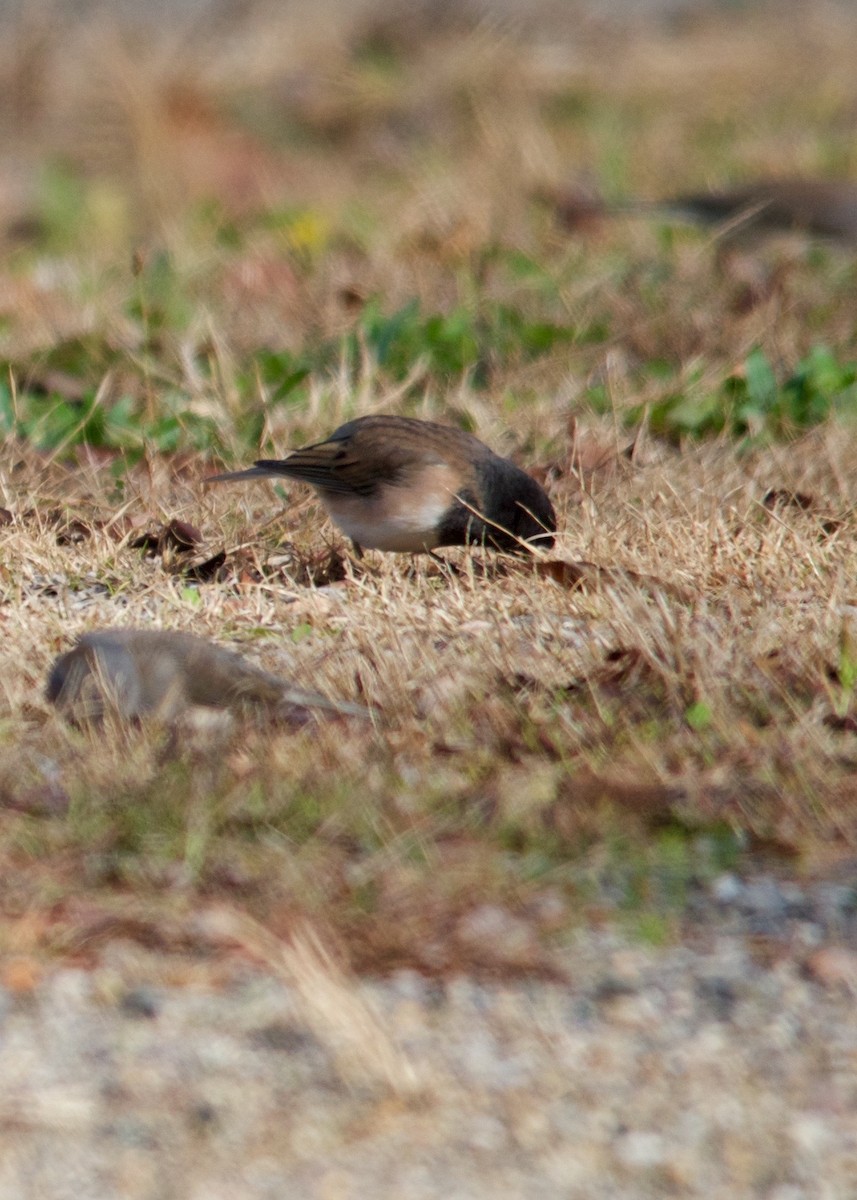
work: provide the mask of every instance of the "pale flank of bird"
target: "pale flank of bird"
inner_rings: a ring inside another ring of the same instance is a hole
[[[313,486],[334,524],[355,543],[355,548],[407,553],[430,552],[438,548],[474,544],[514,552],[530,547],[551,548],[557,522],[552,504],[539,482],[509,460],[499,456],[474,436],[459,429],[419,419],[380,415],[358,418],[339,427],[326,440],[295,451],[283,460],[260,460],[250,469],[211,476],[206,483],[284,477]]]

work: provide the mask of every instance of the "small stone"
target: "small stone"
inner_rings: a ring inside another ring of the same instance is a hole
[[[152,1126],[147,1123],[132,1116],[121,1116],[111,1123],[105,1131],[108,1135],[123,1147],[153,1150],[157,1145],[157,1136]]]
[[[160,1007],[159,999],[151,988],[144,986],[138,986],[127,991],[121,1000],[119,1006],[122,1012],[127,1016],[138,1019],[153,1019],[158,1015]]]
[[[534,897],[530,907],[534,917],[543,929],[560,929],[568,919],[568,903],[557,888],[548,888]]]
[[[305,1051],[315,1044],[315,1039],[309,1034],[294,1026],[281,1022],[275,1022],[254,1030],[249,1034],[249,1039],[252,1045],[261,1049],[272,1050],[293,1054]]]
[[[744,890],[744,886],[739,878],[732,873],[724,873],[716,878],[712,883],[710,888],[713,899],[719,904],[728,905],[735,904]]]
[[[833,883],[819,883],[813,889],[813,896],[818,907],[829,918],[835,918],[850,915],[857,911],[857,890],[853,886]]]
[[[789,1131],[790,1137],[801,1154],[819,1157],[825,1154],[829,1147],[834,1136],[831,1131],[828,1123],[823,1116],[816,1113],[803,1112],[795,1115],[790,1124]]]
[[[534,933],[528,924],[499,905],[480,905],[462,917],[457,926],[457,935],[460,941],[468,945],[484,948],[501,960],[513,960],[532,953],[536,944]]]
[[[630,1030],[651,1030],[662,1024],[663,1014],[649,996],[641,995],[621,995],[604,1006],[604,1016],[611,1024]]]
[[[812,921],[799,921],[794,931],[794,944],[809,949],[820,945],[825,940],[825,930],[822,925]]]
[[[189,1120],[192,1127],[199,1131],[210,1129],[217,1122],[217,1112],[213,1105],[205,1101],[201,1101],[192,1105],[189,1114]]]
[[[798,918],[809,919],[812,915],[812,907],[806,892],[802,887],[794,883],[781,883],[777,885],[783,902],[790,918]]]
[[[614,1143],[614,1150],[616,1157],[623,1166],[629,1169],[638,1169],[651,1170],[662,1166],[666,1158],[666,1146],[664,1138],[658,1133],[639,1131],[630,1131],[619,1136]]]
[[[479,1114],[470,1120],[465,1134],[468,1144],[476,1150],[493,1151],[500,1151],[509,1140],[506,1129],[500,1120],[487,1114]]]
[[[773,919],[785,916],[789,905],[789,899],[785,896],[781,887],[774,879],[764,877],[750,882],[745,885],[740,901],[741,907],[746,913],[766,918]]]
[[[392,975],[389,981],[389,989],[403,1000],[409,1000],[419,1003],[424,1001],[426,992],[426,980],[420,973],[410,969],[400,969]]]
[[[728,1021],[732,1015],[737,999],[735,990],[730,981],[724,978],[715,976],[699,979],[696,984],[696,990],[699,997],[709,1008],[717,1020]]]
[[[611,975],[605,977],[598,982],[594,992],[594,998],[600,1002],[611,1002],[618,998],[636,994],[638,988],[633,983]]]
[[[796,1185],[788,1184],[782,1184],[768,1194],[768,1200],[805,1200],[806,1193],[803,1188]]]

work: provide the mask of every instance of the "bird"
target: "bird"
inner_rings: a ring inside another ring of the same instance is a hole
[[[679,196],[660,203],[665,211],[686,214],[693,219],[712,224],[734,222],[736,230],[773,232],[796,230],[845,242],[857,243],[857,184],[844,180],[782,177],[756,180],[734,187]]]
[[[541,193],[552,198],[558,218],[571,231],[586,226],[599,217],[660,215],[665,217],[714,225],[723,224],[730,235],[754,235],[792,231],[800,231],[841,242],[857,244],[857,183],[844,180],[784,176],[758,179],[730,188],[721,188],[653,200],[635,199],[613,202],[603,201],[589,193],[570,188]]]
[[[350,716],[368,717],[368,710],[357,704],[333,701],[298,687],[246,661],[240,654],[227,650],[206,639],[185,632],[131,628],[108,628],[86,632],[72,648],[58,656],[51,666],[45,690],[46,698],[65,716],[79,725],[100,723],[108,713],[132,723],[151,716],[169,723],[193,706],[235,710],[260,709],[294,723],[304,723],[312,709]]]
[[[509,552],[553,546],[557,518],[546,492],[534,478],[466,431],[426,420],[398,416],[372,415],[354,419],[338,427],[327,439],[292,452],[286,459],[259,459],[252,468],[208,477],[206,483],[284,477],[312,485],[333,522],[352,542],[359,557],[365,549],[403,553],[434,552],[437,548],[475,544]]]

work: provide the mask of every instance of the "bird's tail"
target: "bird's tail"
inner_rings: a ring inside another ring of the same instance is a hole
[[[207,477],[203,480],[206,484],[210,483],[238,481],[267,478],[281,476],[284,472],[274,469],[274,465],[268,465],[268,463],[261,463],[249,468],[237,471],[222,473]]]
[[[331,700],[317,693],[289,685],[282,686],[279,704],[288,709],[312,709],[337,715],[356,717],[367,721],[372,719],[372,713],[368,708],[352,702]]]

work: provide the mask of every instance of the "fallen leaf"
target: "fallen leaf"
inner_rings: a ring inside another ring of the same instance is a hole
[[[143,550],[147,555],[154,556],[159,553],[160,543],[160,531],[150,529],[134,538],[128,543],[130,549],[139,550]]]
[[[174,519],[162,526],[148,529],[128,543],[131,549],[141,549],[151,556],[163,555],[168,549],[180,554],[188,553],[202,543],[203,539],[201,532],[190,523],[178,519]]]
[[[842,732],[857,733],[857,714],[851,713],[840,715],[833,713],[828,713],[823,718],[822,723],[827,727],[837,732]]]
[[[66,509],[53,509],[41,514],[27,512],[25,518],[37,515],[48,527],[56,530],[56,540],[58,545],[78,544],[88,539],[92,534],[94,526],[92,522],[87,522],[71,514]]]
[[[641,574],[629,569],[620,567],[605,567],[583,560],[545,559],[539,558],[532,564],[536,574],[549,579],[570,590],[587,587],[619,586],[631,584],[653,593],[662,592],[688,604],[692,598],[688,590],[654,576]]]
[[[220,573],[226,562],[227,558],[225,550],[221,550],[212,556],[199,563],[186,567],[182,573],[184,578],[193,581],[203,583],[217,581],[220,577]]]
[[[192,549],[201,544],[203,539],[200,531],[190,523],[175,518],[165,526],[162,536],[163,544],[180,552],[185,552]]]
[[[781,488],[768,490],[763,497],[762,504],[770,510],[786,507],[796,507],[805,511],[811,509],[814,505],[814,498],[808,494]]]

